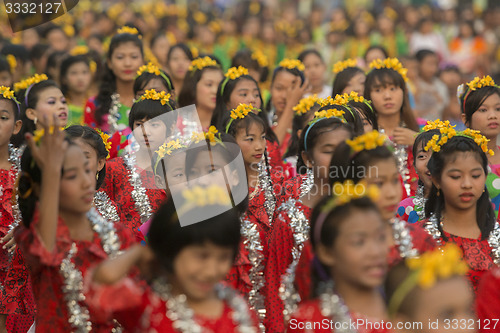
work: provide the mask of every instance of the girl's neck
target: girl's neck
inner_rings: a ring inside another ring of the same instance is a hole
[[[136,151],[136,156],[137,156],[136,160],[137,166],[138,167],[143,170],[150,170],[151,172],[151,164],[152,154],[159,148],[150,147],[149,149],[146,147],[141,147],[137,153]],[[151,156],[150,154],[151,151]]]
[[[208,109],[197,106],[196,105],[198,115],[202,128],[205,129],[209,128],[211,122],[213,111],[213,110]]]
[[[379,112],[378,119],[378,125],[380,129],[384,129],[386,135],[391,136],[392,136],[395,128],[399,127],[401,122],[401,118],[399,113],[392,115],[387,116],[381,115]]]
[[[91,241],[93,237],[93,229],[87,217],[86,213],[77,213],[66,211],[60,211],[58,215],[62,218],[69,230],[70,238],[76,240],[80,240]]]
[[[9,161],[10,154],[9,153],[8,143],[5,144],[0,146],[0,169],[6,170],[10,170],[10,169],[12,165]]]
[[[480,230],[478,224],[476,213],[476,205],[472,208],[468,210],[458,210],[448,206],[447,208],[442,214],[442,220],[441,220],[443,228],[445,231],[453,235],[458,236],[465,238],[477,239],[480,235]]]
[[[176,93],[176,96],[179,96],[181,90],[183,85],[184,80],[180,79],[176,79],[172,78],[172,82],[174,89]]]
[[[247,180],[249,188],[255,188],[258,184],[259,176],[258,167],[257,165],[253,165],[247,164],[245,162],[245,167],[247,175]]]
[[[68,91],[66,96],[70,104],[78,106],[85,106],[86,102],[88,98],[88,94],[86,92],[80,93],[76,93]]]
[[[363,288],[346,281],[342,281],[342,279],[335,279],[335,287],[337,292],[342,298],[350,313],[357,313],[366,317],[367,318],[377,319],[381,320],[387,317],[383,298],[380,292],[377,288]]]
[[[313,188],[309,193],[302,198],[302,201],[304,205],[310,208],[311,208],[315,207],[318,202],[326,195],[330,194],[330,187],[327,181],[322,180],[317,177],[315,177]]]
[[[120,96],[120,103],[128,107],[131,107],[133,103],[134,96],[133,91],[133,87],[134,81],[122,81],[117,79],[116,82],[116,91]]]

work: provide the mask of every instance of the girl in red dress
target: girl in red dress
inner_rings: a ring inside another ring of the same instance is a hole
[[[19,182],[19,205],[23,219],[23,226],[19,226],[15,232],[15,237],[30,273],[34,295],[37,304],[36,329],[42,332],[57,331],[61,332],[91,330],[98,332],[111,332],[114,327],[113,321],[99,321],[88,309],[84,301],[82,290],[83,276],[90,265],[114,255],[131,244],[131,235],[118,224],[106,220],[92,207],[96,185],[95,166],[91,166],[80,147],[65,138],[64,133],[59,130],[58,118],[54,114],[51,127],[43,125],[44,137],[27,135],[28,147],[24,152],[21,161],[21,174]],[[49,119],[45,116],[42,123],[47,124]]]
[[[150,152],[156,151],[166,140],[171,134],[171,126],[166,119],[159,116],[173,110],[172,106],[174,102],[170,99],[170,95],[164,92],[158,93],[154,90],[149,90],[133,106],[129,118],[129,127],[133,130],[139,149],[111,160],[106,165],[106,177],[102,189],[119,208],[120,219],[123,224],[133,232],[137,232],[139,227],[151,217],[152,213],[157,210],[166,196],[165,190],[156,188],[151,161]]]
[[[427,166],[431,174],[433,184],[425,209],[427,219],[419,224],[440,244],[448,242],[456,243],[463,251],[465,260],[470,268],[468,275],[475,290],[483,274],[500,263],[500,227],[496,221],[495,213],[489,199],[489,193],[485,186],[488,169],[488,161],[484,151],[488,152],[487,139],[478,132],[468,129],[457,133],[452,127],[441,129],[440,137],[434,137],[425,147],[434,151]]]
[[[405,188],[404,197],[415,195],[417,188],[417,183],[418,179],[413,166],[412,146],[416,135],[419,130],[419,126],[414,116],[410,106],[406,82],[407,81],[406,70],[396,58],[391,58],[384,60],[377,60],[370,64],[371,70],[366,78],[364,97],[372,101],[374,109],[377,115],[378,129],[390,138],[394,146],[399,171],[403,180],[403,184]]]
[[[367,188],[362,184],[355,185],[351,180],[343,184],[334,183],[334,196],[325,198],[314,208],[311,219],[310,239],[322,273],[328,278],[317,298],[302,303],[287,324],[287,332],[333,332],[347,330],[353,322],[357,332],[389,332],[382,322],[387,318],[386,310],[381,290],[387,269],[388,250],[386,236],[386,225],[376,206],[370,198],[374,198],[378,192],[376,188]]]
[[[398,329],[397,325],[404,325],[395,332],[422,333],[440,332],[455,333],[477,332],[477,322],[473,309],[474,296],[470,288],[470,283],[464,275],[468,269],[467,265],[463,260],[460,249],[455,244],[447,244],[446,246],[423,254],[420,258],[410,259],[400,263],[389,271],[385,284],[386,300],[393,327]],[[488,327],[493,328],[493,323]],[[495,315],[498,317],[498,310]]]
[[[382,193],[376,203],[380,210],[383,218],[387,223],[388,240],[390,249],[389,258],[389,265],[392,266],[404,258],[414,257],[428,250],[433,249],[436,245],[435,241],[419,227],[414,224],[408,224],[396,217],[397,206],[401,200],[402,190],[400,176],[397,166],[396,158],[390,149],[390,144],[386,136],[376,131],[373,131],[343,143],[339,144],[332,158],[330,169],[331,184],[351,179],[356,183],[364,179],[369,184],[377,185]]]
[[[238,209],[232,206],[225,186],[212,185],[207,188],[199,186],[182,191],[185,201],[176,206],[174,200],[170,200],[162,206],[153,218],[148,235],[149,244],[145,246],[136,245],[120,256],[101,263],[89,277],[87,299],[93,304],[93,308],[104,316],[115,317],[127,332],[164,332],[169,333],[189,331],[209,332],[258,332],[258,324],[255,316],[249,309],[245,301],[232,289],[219,284],[229,271],[237,254],[240,243],[240,222]],[[152,274],[150,286],[144,287],[125,277],[131,268],[136,265]],[[218,213],[207,219],[206,215],[209,211]],[[193,224],[182,226],[182,221]]]
[[[88,100],[84,109],[84,123],[94,128],[98,128],[111,135],[117,131],[124,130],[128,124],[128,115],[134,99],[133,89],[134,81],[139,67],[143,65],[144,59],[143,44],[137,29],[125,26],[119,29],[116,34],[112,37],[107,55],[107,59],[98,95]]]
[[[20,154],[22,150],[14,148],[10,143],[11,137],[20,131],[22,124],[20,118],[20,106],[9,87],[0,86],[0,180],[0,236],[3,242],[10,241],[13,229],[21,221],[15,186],[20,167]],[[33,322],[34,312],[34,306],[31,295],[26,294],[26,301],[4,297],[6,289],[10,284],[6,284],[9,274],[8,270],[12,260],[18,252],[10,243],[5,244],[0,253],[0,284],[2,287],[2,293],[0,299],[0,330],[4,331],[8,329],[9,332],[26,332],[30,327]],[[16,284],[23,284],[24,279],[17,275],[13,281]]]
[[[476,310],[479,324],[480,322],[479,332],[483,333],[486,332],[491,332],[496,333],[500,332],[500,319],[498,314],[500,313],[500,267],[496,267],[484,275],[478,288],[476,300]]]
[[[285,328],[285,322],[299,301],[309,298],[311,290],[311,263],[313,256],[312,249],[308,240],[309,223],[312,209],[322,198],[330,194],[329,177],[328,171],[331,157],[337,145],[344,140],[352,137],[352,127],[341,118],[334,117],[326,118],[316,118],[305,127],[299,141],[297,171],[300,175],[289,180],[284,183],[277,211],[274,218],[272,231],[269,237],[269,252],[265,276],[266,280],[266,327],[268,331],[277,332],[283,332]]]

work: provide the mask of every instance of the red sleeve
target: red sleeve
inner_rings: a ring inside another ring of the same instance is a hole
[[[437,246],[437,244],[433,237],[428,234],[421,226],[421,224],[406,224],[409,229],[412,237],[413,247],[417,249],[420,255],[425,252],[434,250]]]
[[[304,244],[296,270],[295,280],[295,284],[302,301],[307,300],[311,297],[312,287],[312,281],[311,279],[312,269],[311,265],[314,257],[314,253],[310,242],[308,241],[304,243]]]
[[[479,332],[500,332],[500,323],[496,323],[496,326],[494,320],[498,320],[500,312],[500,269],[496,268],[485,275],[479,285],[476,300],[476,309],[478,318],[481,325]],[[490,321],[488,329],[485,324]]]
[[[84,110],[84,124],[88,126],[93,128],[97,128],[97,122],[95,118],[95,114],[96,106],[94,102],[96,98],[92,98],[88,99],[85,105]]]

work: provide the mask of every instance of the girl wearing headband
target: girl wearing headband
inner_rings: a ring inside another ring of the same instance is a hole
[[[350,331],[351,323],[355,323],[354,331],[389,332],[388,328],[381,323],[387,319],[387,313],[381,290],[387,269],[388,249],[386,235],[386,225],[375,203],[378,191],[372,187],[366,187],[360,183],[355,185],[351,180],[344,183],[335,183],[333,196],[324,198],[314,208],[311,219],[310,238],[317,260],[316,264],[324,276],[325,283],[315,285],[318,297],[301,303],[287,324],[287,332],[325,332]],[[326,322],[332,325],[317,325]]]
[[[348,59],[344,61],[340,61],[334,64],[333,69],[333,73],[335,74],[335,78],[332,85],[333,87],[331,96],[333,96],[345,94],[349,94],[353,91],[357,93],[363,97],[365,84],[366,76],[364,72],[358,65],[357,61],[354,59]]]
[[[265,274],[267,287],[266,304],[266,330],[274,332],[282,332],[285,328],[285,324],[299,299],[309,299],[311,289],[310,266],[313,257],[311,247],[307,235],[312,209],[321,198],[330,194],[329,177],[328,171],[331,157],[338,144],[346,139],[352,138],[352,128],[343,118],[343,110],[334,112],[330,108],[331,114],[321,113],[306,126],[302,132],[299,144],[299,159],[297,163],[297,171],[299,175],[285,182],[282,187],[281,197],[273,223],[273,227],[269,239],[269,243],[274,245],[269,249],[268,263]]]

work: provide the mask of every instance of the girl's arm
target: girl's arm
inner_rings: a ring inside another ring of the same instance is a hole
[[[42,174],[41,185],[39,196],[39,220],[35,228],[47,250],[51,252],[55,249],[57,227],[59,210],[59,197],[60,183],[65,153],[69,143],[65,141],[65,133],[59,129],[59,120],[55,114],[52,122],[55,126],[42,125],[45,133],[39,146],[35,143],[32,134],[27,134],[26,139],[31,151],[33,158],[41,170]],[[43,116],[43,124],[48,124],[47,116]]]

